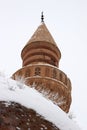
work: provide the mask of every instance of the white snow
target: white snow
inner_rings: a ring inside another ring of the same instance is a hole
[[[62,111],[59,107],[53,104],[52,101],[49,100],[44,97],[38,92],[33,88],[31,88],[27,86],[20,82],[12,80],[12,79],[4,77],[5,76],[0,76],[0,101],[13,101],[17,103],[19,103],[28,108],[32,108],[33,109],[38,113],[44,117],[46,119],[54,124],[59,128],[61,129],[59,130],[80,130],[80,128],[78,126],[73,120],[69,119],[69,118],[66,113]],[[10,104],[5,104],[8,105]]]

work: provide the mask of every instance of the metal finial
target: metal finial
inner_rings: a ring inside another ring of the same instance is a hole
[[[44,20],[44,16],[42,11],[41,16],[41,21],[43,24]]]

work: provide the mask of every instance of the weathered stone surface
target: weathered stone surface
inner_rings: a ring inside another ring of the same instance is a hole
[[[15,72],[12,76],[13,79],[17,80],[17,78],[24,78],[25,84],[32,87],[34,83],[36,85],[35,90],[36,88],[39,92],[48,91],[49,91],[48,96],[50,100],[51,100],[59,106],[63,111],[68,112],[71,104],[72,99],[71,98],[71,84],[70,80],[66,74],[63,71],[59,70],[59,62],[61,57],[61,53],[58,47],[50,33],[47,28],[45,24],[46,23],[42,23],[37,29],[33,35],[27,43],[22,50],[21,54],[22,60],[22,68]],[[54,95],[56,95],[56,99],[55,97]],[[60,104],[59,102],[60,100]]]
[[[46,23],[42,23],[37,29],[33,35],[27,43],[28,44],[35,41],[35,42],[38,41],[44,41],[45,38],[45,42],[46,41],[55,45],[56,45],[55,41],[51,35],[51,34],[47,28],[45,24]]]
[[[26,108],[23,106],[17,103],[11,102],[7,102],[1,101],[0,104],[0,130],[60,130],[57,127],[50,122],[46,120],[40,115],[33,110],[31,109]]]

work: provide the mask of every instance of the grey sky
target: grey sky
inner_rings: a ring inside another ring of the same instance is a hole
[[[86,95],[87,87],[87,81],[86,83],[87,77],[87,57],[86,59],[87,53],[87,1],[85,0],[0,0],[0,70],[3,71],[9,76],[17,70],[22,67],[22,63],[20,55],[22,49],[34,32],[39,25],[41,20],[40,19],[41,12],[44,11],[45,21],[46,24],[48,28],[55,40],[62,54],[62,57],[60,63],[60,69],[62,69],[70,78],[72,82],[72,103],[71,110],[75,113],[77,121],[83,129],[81,130],[86,130],[87,128],[87,121],[86,117],[87,113],[87,93]]]

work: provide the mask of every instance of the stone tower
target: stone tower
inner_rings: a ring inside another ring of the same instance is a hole
[[[43,13],[41,19],[42,20],[41,23],[30,39],[22,50],[21,55],[23,61],[22,68],[15,72],[12,76],[12,78],[16,80],[19,78],[24,78],[26,84],[31,87],[35,87],[35,89],[36,89],[48,98],[50,99],[62,109],[63,111],[68,112],[70,107],[71,101],[71,84],[70,80],[64,72],[59,69],[59,62],[61,57],[61,53],[56,43],[50,33],[45,24],[43,20]]]

